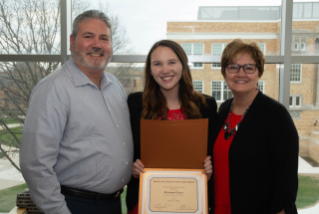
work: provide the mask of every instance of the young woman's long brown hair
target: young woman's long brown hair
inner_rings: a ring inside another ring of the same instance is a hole
[[[161,40],[153,45],[147,57],[145,69],[145,87],[143,93],[143,109],[142,113],[141,118],[146,119],[157,119],[161,116],[164,121],[167,117],[168,110],[166,100],[160,89],[160,87],[151,74],[151,55],[156,48],[161,46],[168,47],[176,54],[180,61],[182,65],[182,76],[179,83],[179,98],[181,102],[181,108],[183,111],[186,119],[194,119],[201,118],[200,107],[202,105],[207,106],[205,99],[203,95],[193,90],[192,78],[188,64],[188,59],[186,54],[180,45],[173,41],[167,40]]]

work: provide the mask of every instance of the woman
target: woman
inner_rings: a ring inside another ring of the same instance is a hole
[[[129,214],[137,213],[138,209],[139,173],[143,172],[144,166],[140,159],[140,119],[165,120],[178,120],[202,118],[209,118],[209,127],[213,126],[211,121],[215,121],[217,116],[217,108],[216,101],[211,97],[203,95],[193,90],[192,80],[190,70],[188,64],[187,56],[179,44],[168,40],[163,40],[154,44],[147,57],[145,69],[145,87],[143,92],[134,93],[129,95],[128,100],[128,104],[130,111],[134,145],[134,162],[132,170],[132,177],[127,187],[127,195],[126,200]],[[209,155],[204,161],[204,168],[209,179],[212,172],[212,167]]]
[[[298,186],[298,134],[290,115],[283,105],[263,94],[258,89],[258,81],[264,71],[265,59],[260,49],[256,43],[245,44],[242,40],[235,40],[226,46],[222,55],[222,74],[234,97],[226,101],[220,106],[217,127],[211,135],[216,140],[213,146],[213,165],[214,171],[213,178],[214,184],[210,186],[209,195],[211,210],[215,214],[236,214],[289,213],[297,213],[295,203]]]

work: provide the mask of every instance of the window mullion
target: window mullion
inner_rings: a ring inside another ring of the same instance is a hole
[[[280,73],[279,96],[279,102],[283,104],[288,110],[289,108],[289,104],[290,84],[290,80],[291,58],[291,47],[292,23],[292,19],[293,1],[287,0],[282,0],[282,10],[281,33],[281,49],[280,53],[284,58],[284,64],[281,64],[280,69]]]

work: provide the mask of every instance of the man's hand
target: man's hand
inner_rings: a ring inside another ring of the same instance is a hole
[[[139,178],[140,172],[144,172],[144,166],[142,162],[141,163],[140,159],[136,159],[136,160],[133,164],[132,170],[132,174],[134,178]]]

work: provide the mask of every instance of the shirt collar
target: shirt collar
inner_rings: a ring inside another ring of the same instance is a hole
[[[89,84],[90,85],[97,87],[76,65],[73,60],[72,56],[71,56],[66,64],[70,73],[74,83],[76,87],[84,86]],[[112,83],[111,79],[106,76],[105,72],[103,72],[103,76],[102,77],[100,87],[101,85],[101,90],[102,90],[106,87]]]

